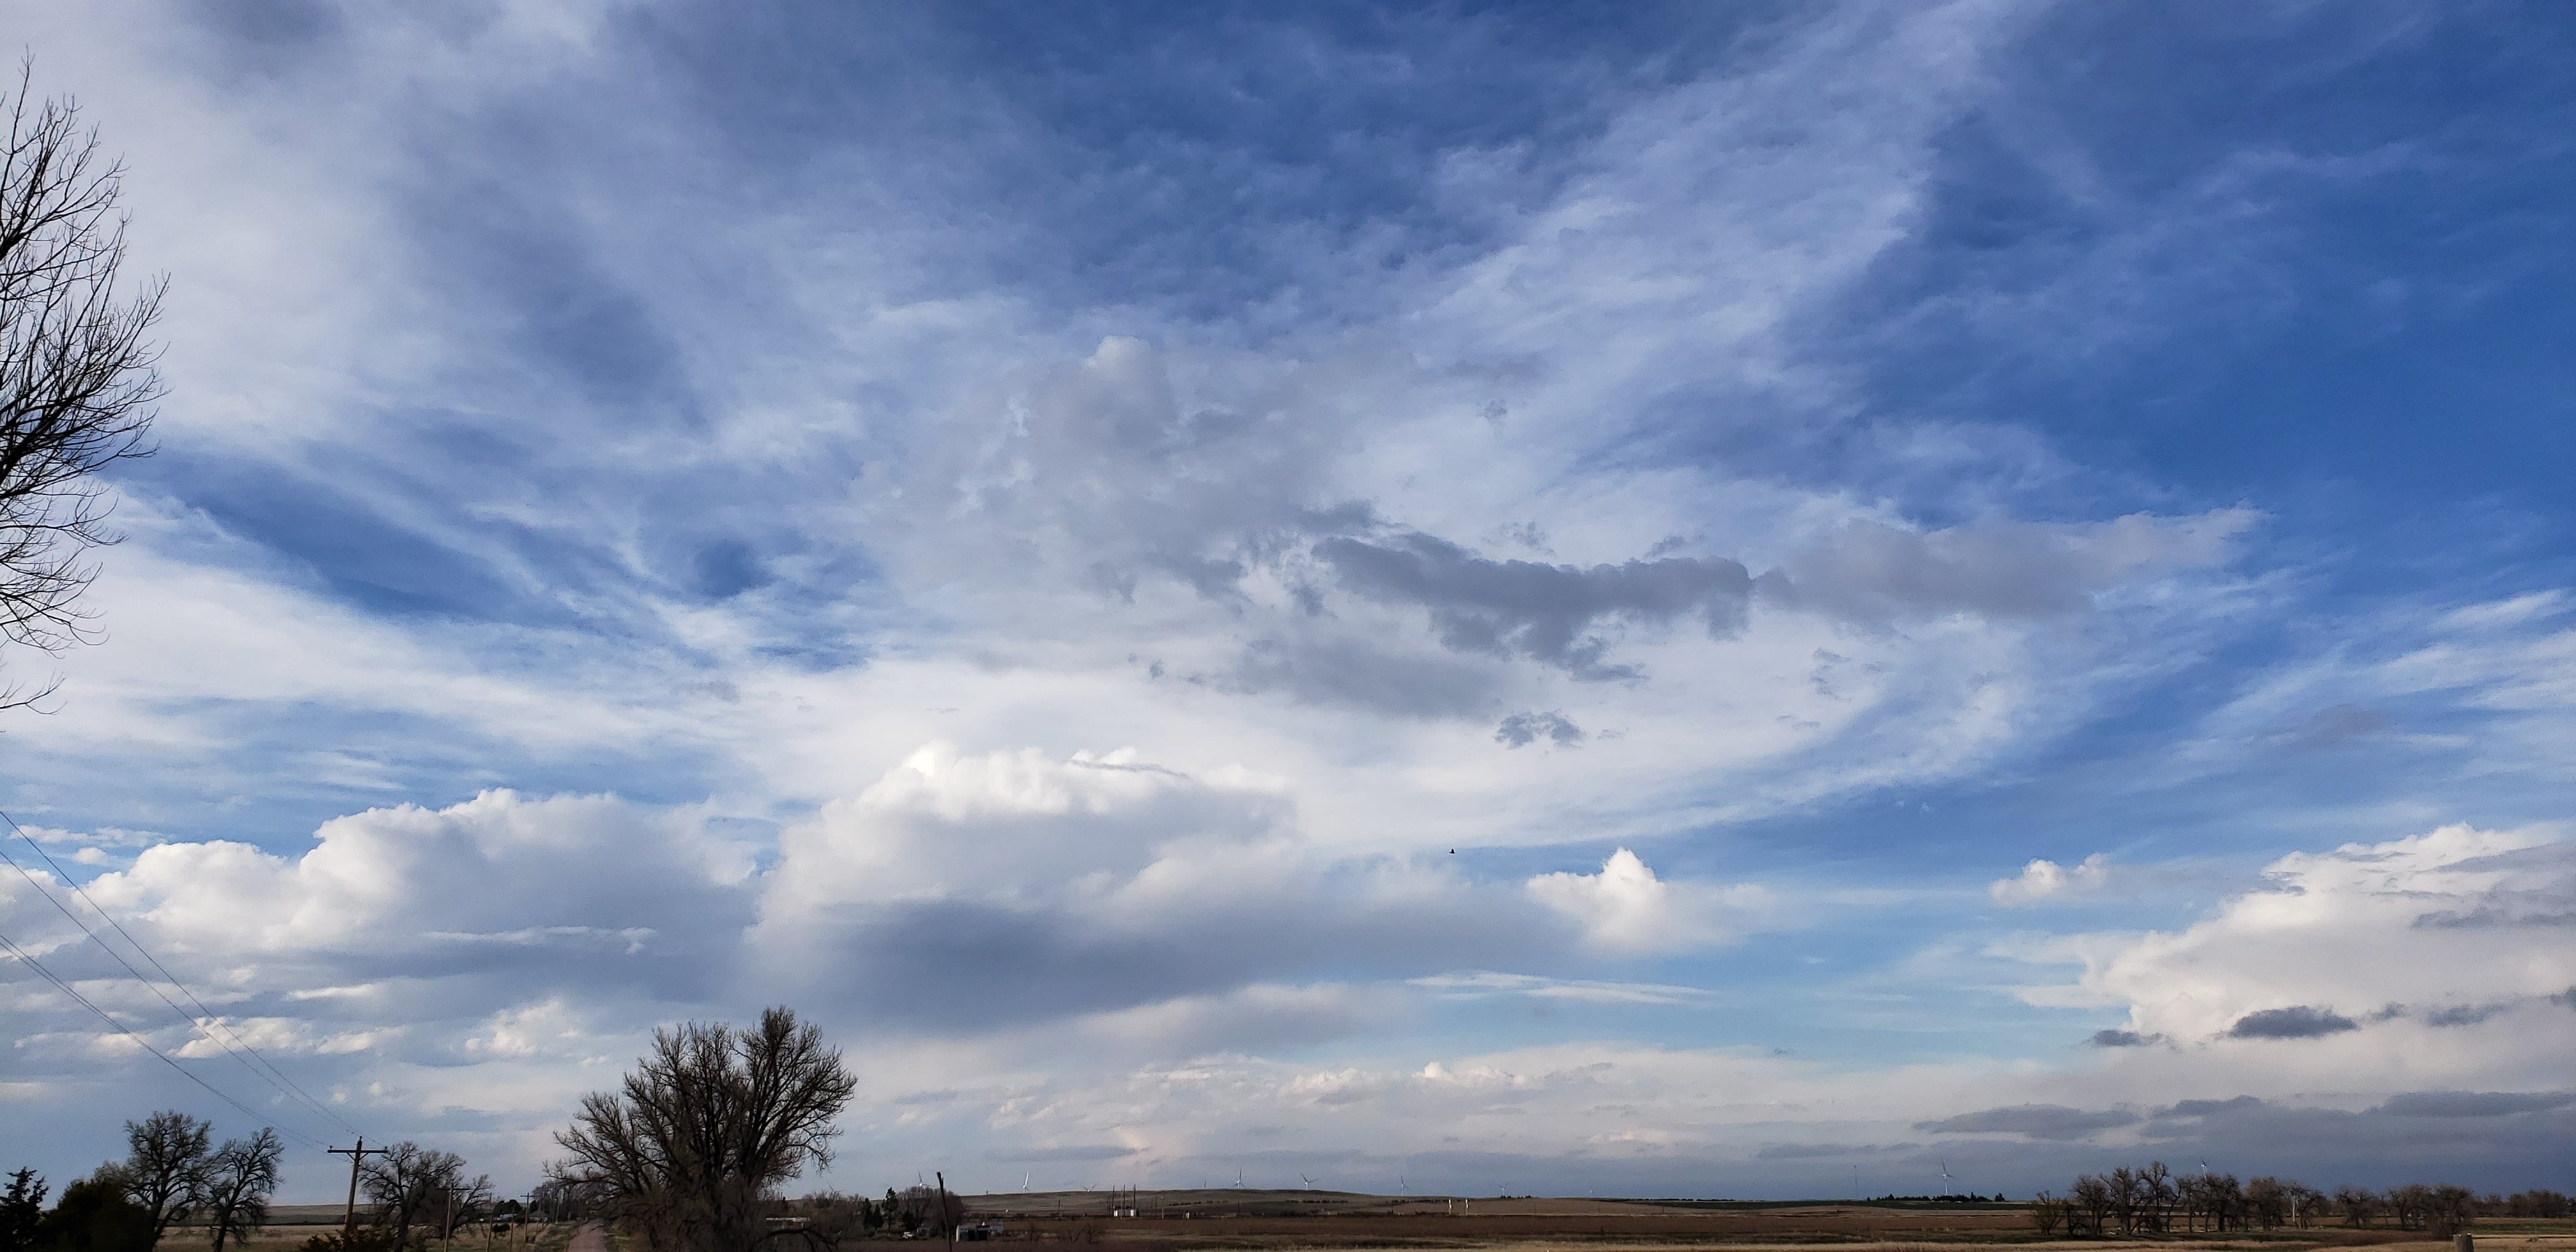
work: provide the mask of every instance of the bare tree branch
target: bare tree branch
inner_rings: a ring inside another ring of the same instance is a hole
[[[82,553],[119,540],[106,523],[114,504],[97,473],[114,462],[150,454],[151,405],[164,394],[148,332],[158,317],[167,279],[152,278],[130,299],[120,298],[119,275],[126,253],[121,162],[102,161],[97,133],[80,127],[75,103],[34,96],[31,65],[26,65],[8,106],[5,154],[0,154],[0,642],[55,653],[96,638],[89,613],[77,603],[97,572]],[[30,706],[54,689],[50,683],[31,691],[14,685],[0,691],[0,709]]]

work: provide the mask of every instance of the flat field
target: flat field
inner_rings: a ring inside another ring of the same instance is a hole
[[[2411,1230],[2334,1227],[2101,1239],[2042,1240],[2032,1229],[2026,1208],[2017,1204],[1675,1201],[1556,1198],[1391,1197],[1327,1192],[1211,1189],[1119,1194],[1094,1191],[965,1197],[971,1218],[1001,1222],[999,1240],[1115,1244],[1146,1252],[1216,1249],[1391,1248],[1669,1252],[1682,1248],[1725,1248],[1733,1252],[1818,1252],[1954,1252],[1961,1245],[2010,1245],[2039,1252],[2111,1251],[2299,1252],[2304,1249],[2386,1247],[2392,1252],[2449,1252],[2450,1244]],[[2576,1252],[2576,1222],[2491,1219],[2474,1228],[2480,1252]],[[1135,1208],[1136,1218],[1110,1216],[1112,1204]]]
[[[2451,1245],[2414,1231],[2330,1226],[2241,1233],[2042,1240],[2019,1204],[1911,1204],[1617,1200],[1592,1198],[1388,1197],[1348,1193],[1211,1189],[1118,1194],[1115,1204],[1136,1209],[1137,1218],[1112,1217],[1110,1193],[1095,1191],[965,1196],[970,1221],[1000,1223],[996,1242],[1074,1244],[1111,1252],[1295,1252],[1302,1249],[1473,1249],[1482,1252],[1670,1252],[1704,1248],[1738,1252],[1960,1252],[1977,1245],[2009,1247],[2016,1252],[2313,1252],[2348,1248],[2373,1252],[2451,1252]],[[2472,1229],[2478,1252],[2576,1252],[2576,1220],[2483,1219]],[[241,1252],[291,1252],[303,1240],[337,1222],[338,1209],[281,1205],[280,1218]],[[429,1252],[563,1252],[572,1227],[520,1227],[500,1239],[471,1234]],[[178,1226],[162,1241],[160,1252],[200,1252],[205,1232]],[[760,1252],[823,1252],[788,1238],[766,1245]],[[921,1247],[921,1241],[866,1240],[870,1248]]]

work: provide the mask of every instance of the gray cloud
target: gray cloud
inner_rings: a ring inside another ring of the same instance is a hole
[[[2088,1038],[2089,1046],[2104,1048],[2123,1048],[2144,1046],[2163,1041],[2164,1036],[2160,1034],[2147,1034],[2115,1028],[2097,1031]]]
[[[1922,533],[1868,521],[1855,521],[1806,548],[1760,580],[1766,599],[1867,623],[1960,612],[1993,619],[2027,619],[2076,613],[2092,607],[2092,596],[2129,578],[2217,560],[2229,538],[2251,518],[2234,514],[2216,514],[2179,524],[2137,515],[2094,526],[2067,526],[1997,521]]]
[[[1932,1121],[1916,1122],[1914,1129],[1935,1133],[2006,1133],[2047,1140],[2073,1140],[2101,1130],[2132,1125],[2142,1120],[2137,1114],[2124,1110],[2085,1111],[2066,1106],[2032,1104],[1991,1109]]]
[[[2431,1011],[2422,1016],[2426,1024],[2441,1028],[2453,1028],[2474,1025],[2507,1011],[2513,1007],[2513,1003],[2509,1001],[2475,1005],[2459,1005]]]
[[[1110,1144],[1031,1149],[1007,1152],[997,1151],[986,1153],[987,1159],[1005,1163],[1038,1163],[1058,1161],[1098,1161],[1119,1159],[1137,1154],[1140,1149]]]
[[[2432,1118],[2489,1118],[2564,1108],[2576,1104],[2576,1092],[2567,1091],[2534,1093],[2430,1091],[2399,1094],[2389,1098],[2375,1111],[2396,1116]]]
[[[1511,748],[1521,748],[1545,737],[1558,747],[1579,746],[1587,736],[1579,726],[1559,712],[1519,712],[1506,718],[1498,725],[1494,735],[1495,741]]]
[[[1677,557],[1581,567],[1519,560],[1493,561],[1427,533],[1405,532],[1377,541],[1338,536],[1315,544],[1312,555],[1335,571],[1344,587],[1365,598],[1426,608],[1440,640],[1453,650],[1535,659],[1586,679],[1625,678],[1638,674],[1633,668],[1605,663],[1608,641],[1595,632],[1619,622],[1660,625],[1695,616],[1715,638],[1740,630],[1751,590],[1751,578],[1741,563],[1723,559]]]
[[[2265,1101],[2247,1094],[2225,1100],[2193,1099],[2180,1101],[2170,1107],[2156,1111],[2157,1118],[2174,1117],[2195,1118],[2245,1113],[2265,1106]]]
[[[1378,642],[1310,631],[1256,639],[1246,646],[1231,671],[1186,676],[1185,681],[1224,691],[1284,690],[1310,704],[1361,708],[1411,717],[1465,717],[1487,711],[1496,683],[1493,661],[1463,658],[1432,650],[1398,651]]]
[[[2232,1024],[2225,1033],[2227,1037],[2242,1039],[2295,1039],[2312,1038],[2359,1029],[2358,1023],[2331,1010],[2312,1006],[2298,1005],[2249,1013]]]
[[[1760,1160],[1794,1160],[1821,1159],[1873,1154],[1911,1149],[1918,1146],[1910,1141],[1891,1145],[1800,1144],[1796,1143],[1779,1143],[1762,1145],[1753,1155]]]

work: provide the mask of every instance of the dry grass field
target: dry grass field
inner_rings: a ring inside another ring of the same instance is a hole
[[[2214,1235],[2041,1240],[2020,1205],[1666,1202],[1575,1198],[1383,1197],[1346,1193],[1213,1190],[1140,1193],[1117,1202],[1136,1206],[1137,1218],[1111,1217],[1107,1194],[1095,1191],[966,1197],[970,1221],[1001,1223],[1000,1243],[1039,1242],[1101,1247],[1104,1252],[1294,1252],[1303,1248],[1472,1249],[1488,1252],[1666,1252],[1703,1247],[1739,1252],[1958,1252],[1966,1245],[2008,1245],[2018,1252],[2295,1252],[2347,1248],[2386,1252],[2451,1252],[2451,1244],[2405,1230],[2328,1227]],[[2576,1252],[2576,1220],[2482,1219],[2473,1230],[2478,1252]],[[290,1252],[309,1236],[336,1225],[340,1212],[327,1206],[280,1206],[278,1219],[242,1252]],[[429,1252],[564,1252],[572,1227],[522,1227],[503,1237],[466,1236]],[[181,1226],[162,1242],[161,1252],[201,1252],[204,1232]],[[774,1252],[810,1252],[790,1240]]]
[[[1815,1252],[1822,1245],[1840,1252],[1954,1252],[1961,1245],[2011,1245],[2039,1252],[2239,1252],[2278,1252],[2347,1247],[2389,1248],[2392,1252],[2450,1252],[2450,1245],[2407,1230],[2330,1228],[2115,1239],[2041,1240],[2020,1205],[1663,1202],[1577,1198],[1403,1198],[1330,1193],[1211,1190],[1135,1194],[1136,1218],[1110,1217],[1104,1192],[1081,1192],[968,1197],[972,1217],[1002,1222],[1001,1240],[1119,1244],[1144,1252],[1191,1249],[1466,1248],[1521,1252],[1566,1248],[1587,1252],[1671,1252],[1680,1248],[1721,1247],[1733,1252]],[[2576,1252],[2576,1221],[2482,1221],[2476,1231],[2480,1252]]]

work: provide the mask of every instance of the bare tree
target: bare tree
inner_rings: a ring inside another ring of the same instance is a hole
[[[2328,1197],[2315,1188],[2294,1182],[2284,1183],[2284,1191],[2291,1208],[2291,1219],[2296,1226],[2302,1229],[2308,1228],[2312,1222],[2322,1218],[2327,1211]]]
[[[651,1252],[747,1252],[763,1236],[763,1196],[810,1165],[828,1166],[836,1120],[856,1082],[813,1025],[799,1026],[791,1010],[772,1007],[752,1029],[698,1022],[656,1032],[651,1050],[616,1091],[588,1094],[573,1125],[555,1138],[572,1156],[552,1169],[558,1181],[595,1190],[610,1216],[631,1222]]]
[[[31,66],[25,66],[10,106],[5,162],[0,162],[0,641],[55,653],[90,638],[88,614],[76,603],[96,571],[81,558],[87,548],[116,541],[106,522],[111,505],[95,473],[115,461],[147,454],[152,403],[163,393],[147,332],[157,318],[165,282],[154,278],[129,300],[120,298],[118,275],[125,256],[124,219],[118,208],[124,166],[101,159],[97,134],[78,125],[76,104],[33,97]],[[51,683],[32,691],[14,686],[0,691],[0,708],[28,706],[53,690]]]
[[[2384,1204],[2401,1229],[2414,1229],[2423,1223],[2432,1199],[2432,1188],[2423,1184],[2407,1184],[2385,1192]]]
[[[2109,1187],[2114,1211],[2124,1236],[2135,1233],[2142,1194],[2142,1182],[2137,1173],[2126,1166],[2119,1166],[2104,1178]]]
[[[2084,1175],[2076,1179],[2069,1196],[2071,1211],[2069,1233],[2088,1233],[2098,1236],[2106,1233],[2106,1222],[2117,1206],[2111,1185],[2099,1175]]]
[[[2379,1196],[2369,1189],[2346,1185],[2337,1188],[2333,1201],[2347,1226],[2367,1227],[2380,1210]]]
[[[172,1224],[185,1218],[200,1202],[211,1157],[211,1124],[178,1111],[156,1112],[140,1123],[129,1121],[125,1124],[129,1145],[129,1158],[117,1167],[118,1178],[128,1199],[151,1214],[157,1239]]]
[[[2276,1178],[2267,1175],[2255,1177],[2244,1186],[2245,1212],[2249,1225],[2268,1230],[2280,1227],[2289,1221],[2290,1193],[2287,1186]]]
[[[432,1199],[460,1186],[465,1160],[456,1154],[424,1147],[410,1140],[392,1145],[363,1168],[362,1185],[379,1210],[379,1222],[395,1232],[398,1241],[408,1241],[411,1228],[419,1222],[435,1218]]]
[[[2070,1201],[2059,1198],[2044,1190],[2037,1194],[2029,1209],[2030,1219],[2035,1230],[2043,1239],[2052,1237],[2067,1225],[2073,1207]]]
[[[2171,1213],[2179,1198],[2179,1191],[2167,1166],[2162,1161],[2152,1161],[2139,1176],[2140,1195],[2143,1205],[2144,1223],[2149,1229],[2161,1233],[2169,1230]]]
[[[269,1199],[278,1183],[283,1146],[274,1129],[264,1128],[251,1138],[227,1140],[213,1155],[203,1176],[202,1206],[211,1234],[212,1252],[224,1252],[229,1240],[246,1246],[251,1236],[267,1223]]]
[[[485,1219],[491,1214],[494,1202],[494,1189],[489,1174],[478,1175],[470,1180],[461,1178],[461,1173],[455,1178],[432,1181],[429,1193],[423,1199],[421,1210],[423,1220],[430,1223],[438,1239],[449,1241],[460,1227]]]

